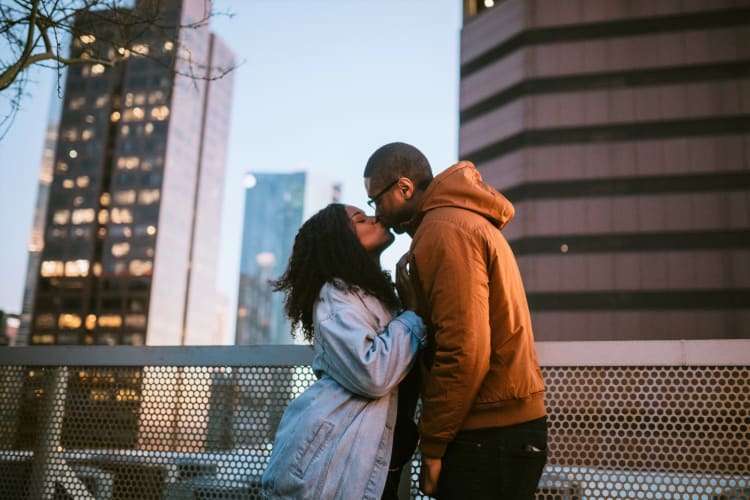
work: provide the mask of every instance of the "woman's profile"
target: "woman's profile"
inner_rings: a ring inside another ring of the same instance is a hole
[[[410,456],[416,443],[395,444],[407,452],[396,452],[401,463],[391,464],[398,407],[398,386],[410,370],[417,352],[425,340],[425,325],[413,311],[414,299],[402,258],[397,268],[398,297],[388,274],[382,271],[379,261],[382,251],[393,242],[394,236],[374,218],[351,206],[331,204],[307,220],[297,233],[288,267],[274,288],[285,293],[285,311],[291,320],[293,329],[313,344],[315,352],[312,367],[318,380],[288,405],[279,425],[268,465],[262,479],[265,498],[355,499],[377,499],[394,494],[404,457]]]

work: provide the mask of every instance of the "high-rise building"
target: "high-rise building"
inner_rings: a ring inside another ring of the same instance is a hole
[[[24,291],[22,306],[21,323],[15,345],[27,345],[31,326],[32,312],[37,280],[39,279],[39,270],[44,242],[45,225],[50,186],[52,179],[55,151],[60,118],[55,116],[57,111],[51,111],[51,115],[45,135],[45,140],[39,178],[36,203],[30,240]]]
[[[475,162],[486,180],[508,196],[516,208],[516,218],[504,231],[518,258],[525,283],[537,340],[744,338],[750,337],[750,42],[750,2],[722,0],[696,2],[608,0],[578,0],[558,2],[543,0],[510,0],[490,2],[465,0],[461,48],[459,157]]]
[[[191,69],[205,71],[232,66],[233,54],[210,32],[206,23],[197,23],[209,15],[210,3],[199,0],[163,0],[157,3],[137,1],[133,9],[160,7],[160,22],[136,35],[122,33],[126,27],[107,22],[109,10],[78,17],[70,53],[77,58],[88,46],[101,44],[101,50],[113,50],[118,40],[124,40],[119,52],[127,57],[112,68],[99,64],[72,66],[67,73],[44,230],[44,243],[38,270],[39,278],[34,294],[30,344],[123,344],[174,345],[211,343],[216,319],[216,275],[217,249],[232,82],[231,73],[220,79],[181,76]],[[180,46],[164,38],[163,32],[178,32]],[[194,63],[187,69],[186,57]]]
[[[249,173],[245,180],[246,191],[235,340],[237,345],[262,344],[292,344],[290,324],[283,311],[283,296],[279,293],[273,293],[269,280],[279,278],[286,267],[297,231],[304,220],[332,201],[337,201],[340,195],[338,186],[325,181],[322,177],[301,171],[290,173]]]

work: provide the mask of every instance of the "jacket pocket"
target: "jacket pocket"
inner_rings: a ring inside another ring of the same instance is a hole
[[[299,448],[296,458],[290,468],[290,473],[299,479],[303,479],[309,467],[320,455],[325,449],[329,441],[329,437],[333,429],[334,424],[325,420],[307,442],[307,443]]]

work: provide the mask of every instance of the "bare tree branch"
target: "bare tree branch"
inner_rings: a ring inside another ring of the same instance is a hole
[[[183,23],[174,17],[175,13],[165,10],[164,0],[136,0],[134,8],[128,0],[15,0],[0,3],[0,106],[0,141],[4,137],[26,95],[27,73],[32,67],[50,68],[56,70],[58,94],[61,94],[63,70],[68,67],[102,65],[111,69],[130,57],[145,58],[168,69],[173,75],[189,79],[195,86],[200,81],[210,81],[222,78],[235,69],[235,64],[228,67],[213,67],[191,52],[183,41],[185,32],[207,29],[211,17],[230,14],[217,14],[206,9],[199,19],[185,19]],[[95,42],[86,29],[86,25],[111,26],[111,30],[98,30]],[[68,54],[67,47],[71,40],[76,46],[75,53]]]

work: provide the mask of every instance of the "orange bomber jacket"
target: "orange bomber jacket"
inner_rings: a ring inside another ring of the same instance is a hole
[[[544,404],[544,384],[535,349],[531,322],[525,292],[515,257],[500,229],[514,216],[514,207],[505,197],[483,181],[479,172],[470,162],[459,162],[435,177],[425,192],[421,209],[409,225],[414,228],[411,248],[410,267],[418,297],[418,312],[428,325],[428,345],[419,359],[421,386],[422,410],[419,424],[421,437],[420,446],[423,456],[440,458],[459,430],[506,426],[529,421],[546,415]]]

